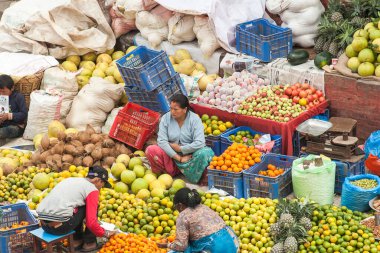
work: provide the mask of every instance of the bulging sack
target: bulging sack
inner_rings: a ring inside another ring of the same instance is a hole
[[[375,197],[380,194],[380,178],[375,175],[368,174],[364,175],[359,175],[346,178],[343,187],[341,198],[341,205],[346,207],[351,210],[356,211],[364,212],[370,210],[369,201]],[[375,180],[377,183],[377,187],[370,189],[364,189],[355,185],[350,182],[360,180],[365,179]]]
[[[321,166],[304,169],[303,166],[304,161],[310,161],[314,160],[319,157],[314,155],[309,155],[309,156],[295,160],[292,167],[292,176],[293,188],[296,198],[304,197],[314,201],[322,205],[329,204],[333,204],[334,196],[335,178],[336,164],[330,159],[326,157],[322,157],[323,165]]]

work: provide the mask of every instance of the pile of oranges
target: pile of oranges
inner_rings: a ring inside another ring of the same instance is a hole
[[[132,233],[128,234],[121,233],[111,237],[107,243],[97,252],[100,253],[165,253],[168,251],[165,249],[160,249],[155,242],[149,239],[142,235],[137,235]]]
[[[269,164],[268,163],[267,170],[259,171],[258,175],[266,176],[274,178],[284,173],[285,172],[283,168],[277,168],[275,165]]]
[[[238,143],[234,143],[226,149],[222,155],[213,157],[209,167],[211,169],[233,172],[238,173],[249,168],[257,163],[260,163],[262,154],[260,151],[253,146],[246,146],[243,144]]]

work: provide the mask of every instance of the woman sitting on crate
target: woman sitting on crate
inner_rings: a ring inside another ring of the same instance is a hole
[[[176,238],[173,243],[158,243],[159,248],[167,248],[171,250],[170,253],[183,252],[188,253],[201,252],[224,253],[234,253],[238,252],[239,244],[237,237],[231,228],[227,226],[223,219],[214,211],[201,203],[201,197],[197,191],[198,190],[191,190],[188,188],[182,188],[174,195],[174,207],[180,212],[176,221]]]
[[[211,148],[205,146],[204,128],[201,120],[198,115],[191,111],[191,108],[187,97],[179,93],[172,98],[170,106],[170,111],[162,116],[159,126],[157,145],[148,146],[146,150],[146,155],[151,165],[153,173],[167,173],[174,176],[182,172],[191,183],[198,183],[204,173],[214,154]]]

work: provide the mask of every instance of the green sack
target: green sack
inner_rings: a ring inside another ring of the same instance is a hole
[[[313,155],[309,155],[309,156],[298,159],[293,162],[292,171],[292,178],[293,188],[295,196],[299,198],[304,197],[314,201],[322,205],[329,204],[333,204],[334,197],[335,177],[336,164],[330,159],[326,157],[322,157],[323,162],[323,166],[307,169],[303,169],[302,165],[304,160],[312,160],[318,156]]]

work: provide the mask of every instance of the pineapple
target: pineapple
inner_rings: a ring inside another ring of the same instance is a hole
[[[309,231],[312,227],[312,224],[310,219],[306,217],[302,217],[299,221],[299,222],[305,229]]]
[[[288,213],[285,213],[281,214],[279,222],[282,227],[287,228],[291,227],[294,223],[295,221],[292,215]]]
[[[271,234],[275,235],[273,236],[278,236],[280,234],[281,228],[279,223],[275,223],[270,226],[270,230]]]
[[[292,236],[287,238],[286,239],[283,246],[284,250],[284,252],[289,253],[297,253],[298,249],[298,245],[297,241],[295,237]]]
[[[276,244],[275,244],[272,248],[270,252],[271,253],[285,253],[283,244],[284,243],[280,242]]]
[[[339,12],[335,12],[331,14],[330,19],[331,22],[336,22],[334,23],[340,22],[344,19],[343,15]]]
[[[339,51],[339,47],[337,42],[333,41],[329,46],[328,52],[332,54],[333,56],[337,56],[337,55]]]

